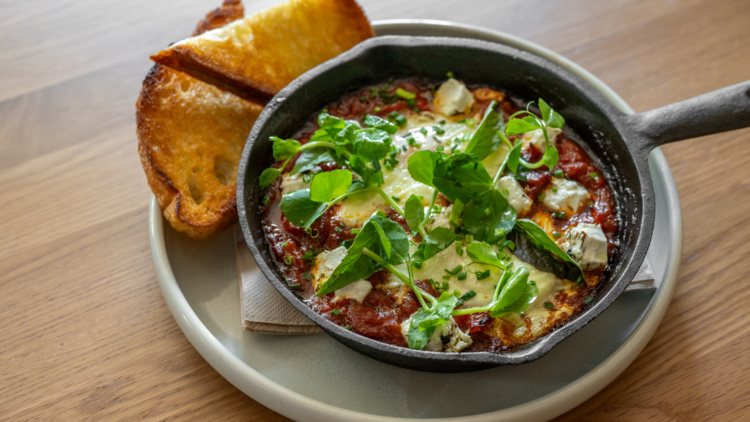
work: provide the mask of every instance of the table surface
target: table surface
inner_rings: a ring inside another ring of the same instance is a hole
[[[204,361],[176,326],[158,287],[147,234],[147,210],[151,195],[137,156],[133,106],[150,63],[147,56],[186,36],[207,11],[218,6],[218,0],[172,2],[149,0],[96,1],[50,0],[31,2],[2,1],[3,20],[0,24],[0,317],[0,419],[125,420],[141,419],[198,420],[286,420],[234,388]],[[750,274],[750,129],[668,145],[663,150],[675,176],[684,218],[684,252],[676,292],[661,326],[643,352],[625,372],[594,397],[556,420],[563,421],[594,420],[740,420],[750,412],[750,289],[746,288]],[[362,0],[370,19],[417,18],[450,20],[504,31],[548,47],[588,69],[619,93],[638,113],[750,79],[750,2],[743,0],[619,0],[496,1]],[[263,9],[277,1],[246,1],[247,14]]]

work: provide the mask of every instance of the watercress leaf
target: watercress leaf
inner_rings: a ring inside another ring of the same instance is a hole
[[[520,160],[522,156],[522,142],[518,141],[510,151],[507,158],[507,162],[506,166],[509,170],[515,174],[518,170],[520,164]]]
[[[404,216],[407,223],[413,232],[417,231],[420,224],[424,218],[424,207],[421,201],[417,196],[412,194],[407,200],[404,208],[405,214]]]
[[[261,189],[265,189],[272,184],[275,179],[281,174],[281,170],[276,168],[271,167],[264,170],[261,174],[259,178],[259,182]]]
[[[309,141],[310,142],[315,142],[319,141],[328,142],[332,142],[333,140],[333,135],[328,131],[324,129],[317,129],[311,137]]]
[[[542,158],[549,170],[552,172],[558,161],[559,155],[558,157],[558,152],[554,146],[550,145],[545,151],[543,158]]]
[[[434,187],[433,182],[433,175],[436,164],[441,159],[439,154],[435,152],[426,150],[414,152],[408,159],[408,169],[411,176],[414,180],[429,186]]]
[[[500,137],[497,135],[498,131],[502,131],[504,124],[500,114],[494,111],[496,101],[493,100],[486,111],[482,121],[477,129],[474,133],[465,151],[468,154],[473,154],[479,156],[481,160],[485,158],[497,149],[501,141]]]
[[[411,320],[407,338],[407,342],[410,349],[423,350],[434,332],[435,327],[431,327],[425,330],[420,330],[419,325],[423,320],[431,316],[431,313],[423,308],[421,308],[411,316]]]
[[[383,184],[384,180],[382,170],[376,170],[368,166],[362,157],[358,155],[355,155],[349,158],[349,165],[354,171],[360,175],[365,186],[373,184],[379,186]]]
[[[482,194],[468,202],[464,210],[462,222],[464,226],[469,233],[473,235],[476,240],[491,243],[496,243],[512,231],[516,221],[516,214],[513,208],[499,190],[493,189]]]
[[[354,142],[354,152],[364,158],[378,160],[385,158],[390,150],[391,138],[387,132],[377,129],[367,129],[357,133]]]
[[[544,230],[531,220],[518,219],[513,232],[509,237],[516,245],[514,253],[519,259],[532,265],[541,271],[550,272],[561,278],[573,281],[583,280],[584,276],[582,269],[572,258],[549,237]]]
[[[438,303],[432,311],[430,316],[422,319],[419,323],[419,330],[426,330],[448,322],[452,312],[457,305],[459,300],[453,293],[444,292],[438,299]]]
[[[538,124],[532,123],[525,120],[527,119],[514,119],[509,120],[506,127],[506,134],[511,135],[524,133],[529,132],[535,130],[539,128]],[[530,117],[529,115],[525,117]]]
[[[289,139],[285,140],[275,136],[273,136],[269,139],[273,142],[273,155],[274,159],[278,161],[285,160],[290,157],[294,155],[298,152],[300,147],[300,143],[293,139]]]
[[[398,130],[398,126],[391,122],[378,116],[370,115],[369,114],[365,116],[364,121],[365,124],[372,128],[376,128],[384,131],[391,135],[396,133]]]
[[[351,120],[347,120],[343,129],[340,130],[333,135],[333,141],[337,146],[341,145],[352,144],[356,136],[356,132],[362,129],[358,122]]]
[[[390,246],[390,252],[387,254],[389,262],[394,265],[404,264],[407,261],[409,252],[409,242],[408,237],[404,229],[397,223],[389,219],[382,215],[376,213],[367,220],[383,229],[378,232],[385,236]],[[381,243],[385,244],[385,241],[381,238]]]
[[[303,151],[297,159],[294,167],[291,172],[292,175],[313,170],[318,165],[326,162],[337,161],[331,149],[323,147],[313,148]]]
[[[352,174],[349,170],[341,169],[328,172],[322,172],[315,175],[312,181],[310,189],[310,199],[319,202],[329,202],[338,197],[346,193],[352,184]]]
[[[460,198],[466,204],[473,198],[491,189],[492,185],[492,179],[482,164],[478,157],[463,153],[456,153],[445,159],[438,160],[434,169],[433,178],[433,184],[446,197],[453,202]]]
[[[546,123],[549,122],[550,116],[551,118],[551,113],[552,109],[551,108],[544,100],[540,98],[538,102],[539,108],[541,112],[542,116],[542,120]]]
[[[310,189],[303,189],[283,195],[280,204],[280,208],[286,218],[294,225],[300,227],[308,227],[319,217],[324,213],[327,208],[327,204],[311,200]]]
[[[318,117],[318,123],[321,128],[327,130],[331,129],[340,130],[345,127],[345,120],[341,118],[333,116],[327,113],[321,113]]]
[[[412,260],[416,262],[419,267],[422,263],[428,260],[440,252],[448,248],[459,236],[449,229],[442,227],[437,227],[431,231],[430,231],[419,246],[417,250],[412,256]]]
[[[484,242],[473,242],[466,247],[466,251],[469,257],[475,262],[500,268],[505,268],[505,266],[498,257],[496,252],[492,246]]]

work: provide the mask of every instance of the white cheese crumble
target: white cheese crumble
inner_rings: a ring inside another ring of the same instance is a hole
[[[589,193],[584,187],[575,181],[564,179],[554,178],[552,182],[543,192],[544,196],[543,203],[549,209],[556,212],[564,211],[572,215],[576,213],[589,199]]]
[[[544,135],[541,128],[533,131],[522,134],[522,140],[524,148],[528,148],[530,144],[533,145],[542,152],[546,152],[546,147]],[[559,134],[562,133],[562,130],[557,128],[547,128],[547,133],[549,140],[549,144],[554,147],[556,147],[556,139]]]
[[[433,333],[424,349],[428,351],[445,352],[453,352],[457,353],[461,351],[472,344],[472,340],[470,336],[462,331],[457,325],[451,316],[449,321],[436,327]],[[411,322],[411,317],[401,324],[402,335],[408,340],[408,333]]]
[[[316,256],[314,268],[313,268],[312,272],[314,276],[313,282],[315,287],[319,284],[321,284],[327,280],[335,269],[343,260],[347,253],[347,249],[343,246],[337,248],[329,251],[322,252]]]
[[[509,175],[501,178],[498,181],[497,187],[503,194],[519,216],[527,213],[531,209],[532,202],[525,193],[519,182],[513,176]]]
[[[463,83],[453,78],[451,78],[442,84],[435,94],[434,104],[443,115],[452,116],[468,112],[474,103],[474,97]]]
[[[566,251],[581,267],[585,271],[590,271],[604,268],[607,264],[607,250],[608,248],[607,239],[603,231],[599,225],[591,224],[581,223],[566,231],[564,236],[560,242],[560,247]]]
[[[428,231],[430,231],[437,227],[443,227],[451,230],[449,219],[453,209],[453,204],[442,208],[441,211],[431,216],[426,226]],[[425,213],[429,212],[429,210],[426,206]]]
[[[335,291],[333,302],[343,299],[352,299],[362,303],[365,297],[369,294],[372,289],[372,283],[366,280],[359,280]]]

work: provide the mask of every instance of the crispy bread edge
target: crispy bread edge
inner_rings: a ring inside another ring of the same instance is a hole
[[[256,81],[226,73],[216,63],[203,58],[188,47],[181,45],[171,47],[149,57],[155,62],[185,72],[196,78],[204,81],[253,102],[264,105],[268,103],[278,91],[273,87]],[[337,9],[350,20],[364,39],[374,37],[375,34],[364,11],[355,0],[336,0]]]
[[[157,64],[148,73],[144,80],[142,90],[136,105],[136,120],[139,156],[149,185],[163,211],[164,216],[177,231],[196,239],[203,239],[216,231],[225,229],[237,221],[236,198],[233,196],[220,204],[215,210],[215,217],[205,222],[197,223],[186,214],[181,205],[182,193],[176,189],[168,175],[159,167],[152,157],[149,140],[159,122],[154,122],[149,116],[153,115],[159,101],[158,90],[164,79],[166,72],[177,72]]]

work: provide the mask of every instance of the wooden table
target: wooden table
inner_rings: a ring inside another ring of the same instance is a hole
[[[169,313],[159,289],[150,254],[147,230],[147,209],[151,195],[136,154],[134,107],[142,79],[150,66],[148,55],[190,33],[198,20],[219,0],[179,2],[132,0],[115,2],[49,1],[3,3],[0,30],[0,320],[0,420],[133,420],[137,419],[222,420],[285,420],[240,392],[213,370],[190,345]],[[677,182],[684,219],[684,254],[677,290],[663,323],[640,357],[608,387],[558,421],[599,420],[748,420],[750,416],[750,293],[750,131],[744,130],[671,145],[663,148]],[[637,111],[643,111],[750,79],[750,4],[747,0],[487,1],[450,0],[437,5],[428,0],[367,0],[362,3],[371,19],[422,18],[451,20],[501,30],[537,42],[575,61],[610,85]],[[248,14],[277,2],[265,0],[246,4]]]

